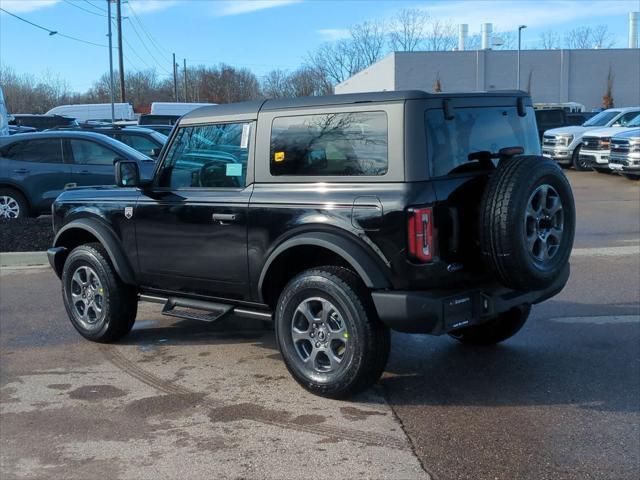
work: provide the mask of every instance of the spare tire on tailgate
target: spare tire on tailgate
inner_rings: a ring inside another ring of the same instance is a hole
[[[488,266],[505,286],[520,290],[537,290],[550,286],[562,271],[569,259],[573,245],[575,228],[575,205],[570,185],[560,167],[553,160],[540,156],[517,156],[501,160],[491,177],[483,194],[480,210],[480,244],[483,256]]]

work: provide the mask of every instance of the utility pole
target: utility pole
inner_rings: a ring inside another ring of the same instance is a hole
[[[108,26],[108,35],[109,57],[110,84],[110,90],[111,112],[111,118],[112,124],[115,120],[114,95],[113,65],[112,50],[112,39],[111,16],[111,0],[107,0]]]
[[[186,59],[183,59],[183,64],[184,84],[184,98],[185,102],[188,102],[187,89],[187,70]]]
[[[122,103],[126,103],[125,96],[125,81],[124,70],[122,38],[122,25],[121,4],[121,0],[116,0],[116,17],[118,36],[119,69],[120,83],[120,100]]]
[[[518,28],[518,40],[517,61],[517,82],[516,89],[519,90],[520,88],[520,70],[521,70],[520,66],[521,44],[521,34],[523,29],[527,28],[527,26],[525,25],[520,25]]]
[[[173,73],[174,101],[177,102],[178,100],[177,78],[177,66],[175,53],[173,53]]]

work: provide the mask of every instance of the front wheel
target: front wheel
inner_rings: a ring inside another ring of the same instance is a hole
[[[83,337],[93,341],[105,343],[114,341],[129,333],[134,323],[137,312],[137,294],[135,289],[120,280],[111,264],[107,253],[102,245],[96,243],[78,246],[70,253],[65,262],[62,274],[62,291],[65,307],[72,324]]]
[[[29,206],[27,201],[21,193],[13,189],[8,188],[0,189],[0,218],[9,219],[23,218],[29,216]]]
[[[636,181],[640,180],[640,174],[623,174],[624,177],[630,180]]]
[[[462,328],[449,333],[449,335],[464,344],[473,345],[492,345],[503,341],[513,336],[523,327],[529,316],[531,308],[528,304],[512,309],[499,315],[493,319],[483,324]]]
[[[583,157],[581,159],[580,155],[581,145],[578,145],[575,149],[572,156],[572,164],[575,170],[580,171],[591,171],[591,165],[588,160]]]
[[[359,278],[352,271],[338,267],[319,267],[302,272],[289,282],[280,296],[275,314],[275,330],[279,348],[288,369],[297,382],[312,393],[331,398],[344,398],[366,389],[378,380],[385,368],[390,348],[390,333],[378,318],[369,293]]]

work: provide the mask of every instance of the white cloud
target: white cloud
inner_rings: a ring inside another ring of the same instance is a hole
[[[26,13],[31,12],[36,10],[54,5],[61,0],[0,0],[0,6],[8,11],[12,13]]]
[[[316,31],[322,38],[325,41],[335,41],[347,38],[351,35],[349,29],[320,29]]]
[[[181,2],[174,0],[129,0],[129,2],[136,13],[141,14],[149,13],[159,11],[161,11],[174,6]]]
[[[284,6],[300,2],[302,0],[224,0],[226,1],[216,2],[215,14],[218,16],[227,16],[243,14],[266,9]]]
[[[509,2],[497,0],[478,0],[473,2],[455,1],[425,5],[421,7],[433,17],[444,19],[450,19],[455,23],[468,23],[471,32],[480,31],[480,24],[487,22],[493,23],[495,28],[502,31],[508,31],[516,29],[518,25],[525,24],[530,27],[544,28],[576,21],[592,20],[598,17],[618,15],[623,15],[635,8],[634,1],[622,0],[567,0],[525,1]]]

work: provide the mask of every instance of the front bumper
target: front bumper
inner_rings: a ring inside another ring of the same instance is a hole
[[[393,330],[408,333],[427,333],[435,335],[441,335],[459,328],[484,323],[499,314],[524,304],[536,304],[554,296],[562,290],[568,281],[571,268],[568,264],[553,284],[544,290],[521,292],[510,289],[497,284],[489,284],[461,292],[448,290],[414,291],[373,291],[372,296],[379,317],[383,323]]]
[[[610,154],[609,150],[585,150],[583,148],[580,152],[580,160],[585,162],[593,168],[608,169]]]
[[[640,174],[640,159],[635,152],[633,156],[625,156],[621,157],[613,154],[610,160],[609,167],[612,171],[620,173]]]
[[[557,162],[563,164],[567,163],[571,163],[572,159],[573,150],[568,147],[558,147],[554,148],[542,148],[543,155],[551,158]]]

